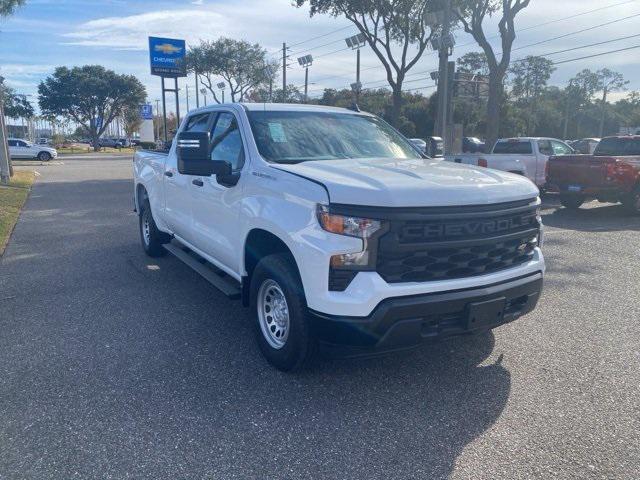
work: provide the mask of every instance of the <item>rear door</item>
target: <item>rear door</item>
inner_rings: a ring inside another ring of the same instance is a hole
[[[165,205],[165,219],[167,224],[171,229],[173,233],[190,243],[194,243],[192,201],[192,183],[197,177],[180,173],[177,166],[177,153],[174,141],[174,146],[168,156],[163,177]],[[212,113],[207,113],[192,115],[186,122],[184,131],[200,132],[209,131]]]

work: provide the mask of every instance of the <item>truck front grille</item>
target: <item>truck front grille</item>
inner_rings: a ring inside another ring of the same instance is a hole
[[[517,266],[530,261],[533,257],[538,238],[540,225],[537,216],[537,199],[489,206],[450,207],[415,209],[388,218],[389,230],[379,238],[377,255],[376,270],[387,283],[436,281],[463,278],[491,273]]]

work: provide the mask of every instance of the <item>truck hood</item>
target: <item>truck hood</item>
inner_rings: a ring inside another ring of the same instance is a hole
[[[331,203],[374,206],[407,207],[476,205],[497,203],[521,200],[536,197],[539,193],[537,187],[525,177],[500,171],[431,159],[385,159],[309,161],[296,164],[272,164],[273,167],[320,183],[327,188]]]

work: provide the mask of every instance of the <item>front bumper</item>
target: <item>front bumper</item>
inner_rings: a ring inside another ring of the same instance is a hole
[[[533,310],[542,292],[543,276],[541,271],[531,275],[485,287],[385,299],[379,304],[368,317],[340,317],[311,311],[315,333],[320,342],[322,350],[330,356],[348,357],[373,355],[416,347],[424,343],[452,336],[466,334],[491,329],[503,324],[511,322]],[[480,328],[470,327],[470,310],[478,305],[494,301],[505,306],[497,312],[495,321],[484,322]]]

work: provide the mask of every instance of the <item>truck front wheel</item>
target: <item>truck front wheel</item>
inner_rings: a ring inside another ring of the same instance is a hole
[[[150,206],[148,200],[143,203],[141,214],[139,216],[139,222],[141,241],[145,253],[151,257],[160,257],[165,255],[166,251],[161,244],[168,243],[172,238],[167,234],[158,230],[152,215]]]
[[[274,254],[263,258],[256,267],[252,276],[250,289],[251,307],[256,313],[255,329],[259,348],[267,360],[276,368],[283,371],[291,371],[299,369],[305,365],[315,352],[315,344],[312,334],[302,283],[293,259],[287,254]]]
[[[564,207],[568,209],[575,210],[579,209],[586,199],[580,195],[572,195],[560,194],[560,202]]]

